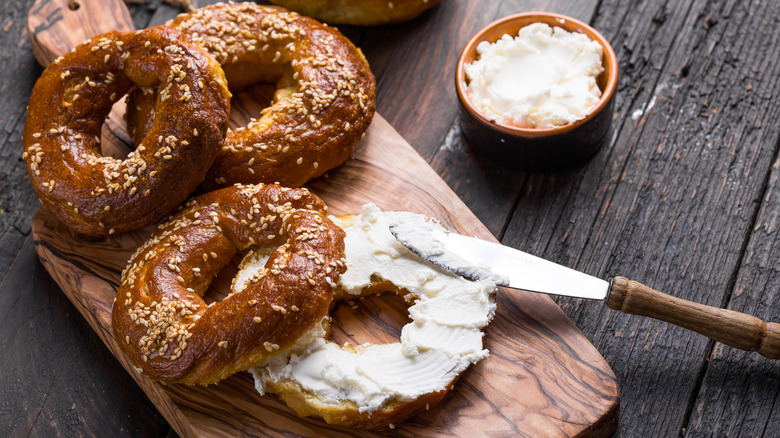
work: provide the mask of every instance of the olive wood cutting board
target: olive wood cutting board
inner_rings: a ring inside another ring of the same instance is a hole
[[[249,373],[240,373],[208,387],[159,384],[136,372],[118,347],[111,333],[111,309],[122,269],[135,249],[151,235],[154,226],[99,241],[82,239],[60,223],[42,206],[33,221],[33,236],[41,262],[102,340],[178,433],[183,436],[373,436],[389,434],[403,436],[586,436],[608,434],[614,430],[618,413],[619,392],[615,377],[605,360],[548,296],[502,289],[497,295],[498,309],[495,319],[486,330],[485,343],[491,357],[468,369],[441,403],[415,415],[392,430],[373,432],[334,427],[316,419],[299,417],[275,396],[259,396]],[[487,239],[496,240],[467,207],[414,150],[381,116],[376,115],[362,143],[348,162],[307,186],[326,201],[332,214],[358,213],[362,205],[371,201],[382,208],[411,211],[436,217],[453,230]],[[114,29],[132,30],[131,18],[122,0],[38,0],[30,11],[28,27],[37,60],[45,65],[83,39]],[[333,310],[333,339],[338,342],[393,342],[408,319],[402,300],[385,296],[338,304]],[[234,96],[231,124],[238,127],[268,101],[273,87],[258,86]],[[103,130],[103,146],[105,154],[120,155],[127,152],[127,139],[121,121],[123,106],[117,103]],[[215,300],[223,296],[236,267],[233,263],[215,281],[206,300]]]

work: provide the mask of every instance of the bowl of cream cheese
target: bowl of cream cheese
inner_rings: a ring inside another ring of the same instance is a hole
[[[481,29],[467,44],[461,53],[456,70],[456,88],[462,110],[461,125],[472,149],[508,166],[529,171],[548,171],[570,168],[582,163],[596,153],[603,143],[609,129],[613,115],[612,104],[618,78],[617,58],[608,41],[597,31],[583,22],[559,14],[534,12],[514,15],[496,21]]]

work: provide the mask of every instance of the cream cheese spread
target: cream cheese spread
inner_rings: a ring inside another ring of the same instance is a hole
[[[574,33],[542,23],[534,23],[521,29],[516,37],[505,35],[494,43],[482,42],[477,46],[478,59],[464,67],[468,83],[467,90],[468,97],[478,110],[490,119],[500,123],[525,128],[547,128],[565,125],[585,117],[593,106],[599,101],[601,94],[596,79],[603,70],[602,47],[584,34]]]
[[[258,391],[264,394],[267,381],[294,382],[307,392],[328,403],[354,402],[361,412],[372,412],[392,401],[404,402],[414,400],[425,394],[446,389],[469,366],[488,356],[488,351],[482,347],[483,329],[493,318],[496,308],[494,297],[496,285],[489,281],[470,281],[429,264],[399,244],[388,229],[391,222],[444,228],[424,216],[405,212],[383,212],[372,203],[363,207],[362,213],[346,221],[331,218],[346,231],[346,255],[347,271],[341,276],[339,287],[348,293],[357,296],[376,279],[386,280],[410,292],[415,300],[409,309],[410,323],[403,327],[399,342],[387,344],[366,344],[344,348],[326,339],[326,330],[320,324],[302,337],[295,346],[252,369]],[[258,269],[259,262],[243,264],[243,269]]]

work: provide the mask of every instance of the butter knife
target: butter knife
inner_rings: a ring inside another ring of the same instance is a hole
[[[765,322],[754,316],[731,310],[709,306],[681,299],[655,290],[638,282],[619,276],[606,280],[580,272],[501,244],[461,235],[441,229],[397,224],[391,224],[390,231],[403,246],[426,260],[447,270],[474,280],[492,280],[498,285],[533,292],[601,300],[611,309],[666,321],[709,337],[730,346],[749,351],[756,351],[763,356],[773,359],[780,359],[780,324]]]

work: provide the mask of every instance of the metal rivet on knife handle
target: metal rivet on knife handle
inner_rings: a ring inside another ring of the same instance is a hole
[[[780,323],[767,323],[754,316],[731,310],[713,307],[677,298],[655,290],[640,283],[621,277],[612,278],[609,294],[605,302],[609,308],[631,314],[646,316],[665,321],[691,330],[733,347],[749,351],[756,351],[763,356],[773,359],[780,359]]]

